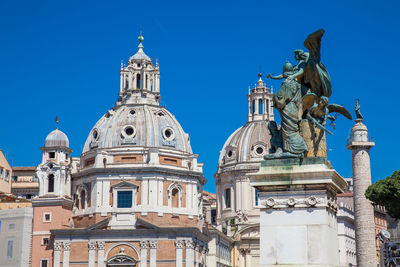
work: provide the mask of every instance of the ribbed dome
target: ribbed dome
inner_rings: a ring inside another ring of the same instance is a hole
[[[268,121],[262,120],[248,122],[243,126],[235,131],[228,139],[225,143],[220,153],[219,164],[219,168],[230,165],[240,163],[261,161],[264,155],[269,153],[270,147],[271,149],[270,140],[271,136],[268,127]]]
[[[46,137],[45,142],[45,147],[56,147],[60,146],[69,147],[69,140],[67,136],[61,131],[57,129],[56,129],[53,131]]]
[[[121,105],[112,110],[108,111],[95,125],[92,129],[86,141],[83,153],[95,148],[108,148],[134,146],[149,147],[161,147],[179,150],[185,152],[192,153],[189,139],[189,135],[185,133],[178,122],[172,114],[162,107],[146,105]]]

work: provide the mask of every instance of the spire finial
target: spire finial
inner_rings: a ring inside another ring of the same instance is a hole
[[[142,44],[144,40],[144,38],[142,34],[142,30],[140,30],[140,34],[138,38],[139,44],[139,49],[142,49],[143,48],[143,44]]]
[[[58,129],[59,119],[58,121],[58,116],[56,116],[55,119],[55,121],[57,125],[57,129]]]

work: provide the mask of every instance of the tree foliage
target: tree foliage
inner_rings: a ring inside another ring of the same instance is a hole
[[[384,206],[388,214],[392,217],[396,219],[400,219],[400,171],[395,171],[391,176],[386,178],[387,179],[380,180],[368,187],[365,193],[366,198],[379,205]]]

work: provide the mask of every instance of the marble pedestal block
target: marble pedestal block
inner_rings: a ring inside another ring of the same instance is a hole
[[[323,157],[318,158],[290,159],[278,159],[262,161],[260,171],[250,176],[251,185],[258,189],[261,206],[260,219],[260,266],[311,266],[318,267],[327,266],[331,267],[339,265],[339,250],[337,234],[337,222],[336,215],[337,209],[336,194],[343,191],[346,187],[346,182],[330,165]]]

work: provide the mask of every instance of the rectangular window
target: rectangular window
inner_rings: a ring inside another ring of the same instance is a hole
[[[48,267],[48,260],[41,260],[40,263],[40,267]]]
[[[13,240],[9,240],[7,246],[7,258],[12,258],[13,256]]]
[[[54,159],[55,157],[55,152],[48,152],[48,155],[50,159]]]
[[[49,243],[50,239],[48,237],[44,237],[42,240],[42,245],[46,245],[46,247]]]
[[[17,182],[18,178],[17,176],[12,176],[12,180],[13,182]]]
[[[4,170],[3,168],[0,168],[0,178],[3,178],[3,174]]]
[[[10,223],[9,226],[9,230],[11,230],[15,229],[15,224],[14,223]]]
[[[51,213],[44,213],[43,216],[43,222],[51,222]]]
[[[132,206],[132,191],[118,191],[117,194],[117,207],[120,208],[131,208]]]
[[[228,187],[228,189],[225,189],[225,208],[230,208],[231,206],[231,191]]]
[[[258,189],[256,189],[254,190],[255,194],[255,206],[258,206],[258,201],[259,203],[258,198]]]
[[[5,180],[8,181],[9,181],[10,172],[7,170],[6,169],[5,176]]]

